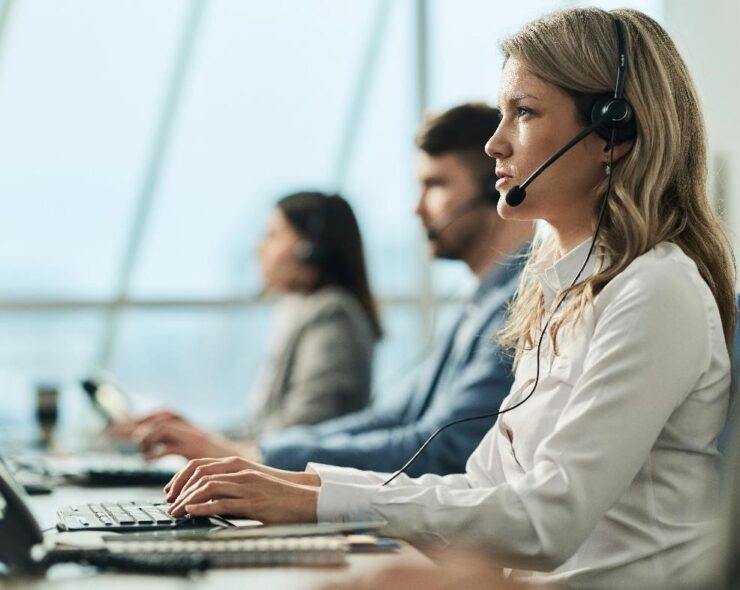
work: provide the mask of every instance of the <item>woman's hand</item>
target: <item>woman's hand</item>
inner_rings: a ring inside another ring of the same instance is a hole
[[[202,476],[182,490],[168,510],[172,516],[179,517],[189,514],[196,516],[227,515],[243,518],[255,519],[267,524],[316,522],[319,487],[293,483],[256,470],[246,469],[241,471],[226,473],[218,473]]]
[[[206,477],[236,473],[247,470],[261,473],[286,482],[300,485],[316,487],[322,485],[319,476],[313,473],[285,471],[265,466],[241,457],[236,456],[220,459],[209,458],[192,460],[165,485],[164,490],[167,502],[176,503],[180,497],[184,497]]]
[[[130,437],[138,443],[145,459],[152,460],[171,454],[184,456],[189,459],[208,457],[225,457],[239,453],[239,445],[221,437],[207,432],[182,419],[177,420],[166,420],[144,423],[135,430]]]

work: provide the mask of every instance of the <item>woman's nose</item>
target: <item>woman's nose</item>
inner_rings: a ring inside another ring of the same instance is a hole
[[[496,159],[501,159],[510,155],[511,151],[510,143],[506,140],[504,127],[501,123],[498,128],[485,144],[485,153],[490,157]]]

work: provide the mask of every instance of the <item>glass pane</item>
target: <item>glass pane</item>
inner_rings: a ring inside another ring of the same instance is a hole
[[[289,191],[305,188],[332,188],[339,141],[346,121],[362,55],[377,2],[328,0],[304,3],[285,0],[266,3],[236,2],[210,3],[177,122],[177,126],[134,284],[134,293],[143,296],[166,296],[186,292],[196,297],[258,291],[260,281],[253,253],[264,227],[267,215],[276,199]]]
[[[418,121],[413,83],[415,77],[413,34],[414,18],[412,2],[395,3],[382,43],[379,65],[369,90],[368,108],[364,118],[356,124],[357,142],[346,189],[359,212],[368,245],[369,262],[375,288],[384,296],[407,295],[418,291],[423,251],[421,226],[414,213],[417,195],[415,176],[415,154],[414,137]]]
[[[14,439],[20,436],[24,438],[35,433],[36,390],[40,386],[51,386],[59,390],[59,421],[61,430],[75,430],[78,434],[90,428],[97,428],[101,425],[96,422],[79,386],[79,380],[88,374],[95,364],[96,344],[100,339],[102,328],[100,313],[94,311],[74,312],[47,311],[32,314],[24,313],[6,313],[0,314],[0,439]]]
[[[174,408],[201,425],[212,428],[222,428],[246,418],[248,395],[264,357],[272,317],[270,304],[260,304],[241,308],[216,310],[161,310],[157,309],[129,311],[122,316],[122,326],[111,368],[136,399],[139,409],[143,411],[162,406]]]
[[[423,299],[424,238],[413,212],[416,196],[413,135],[417,127],[414,1],[392,2],[377,46],[368,46],[383,0],[278,0],[268,3],[223,0],[207,2],[163,169],[134,277],[133,294],[138,297],[211,298],[258,291],[260,281],[253,252],[275,199],[289,191],[307,187],[343,190],[357,211],[366,242],[373,286],[381,298]],[[26,0],[14,3],[0,58],[0,186],[4,207],[0,222],[0,297],[112,297],[148,162],[189,5],[179,0],[100,2],[96,0]],[[111,368],[141,403],[173,405],[207,427],[219,428],[244,414],[250,387],[261,363],[271,320],[269,304],[242,307],[128,309],[122,315]],[[40,383],[56,384],[62,392],[62,424],[84,431],[98,425],[77,384],[98,362],[103,330],[102,312],[91,311],[0,312],[0,428],[11,429],[34,422],[35,390]],[[500,40],[537,15],[562,7],[594,2],[537,0],[506,11],[489,0],[431,1],[430,5],[429,108],[436,111],[473,98],[494,101],[501,70]],[[426,311],[413,304],[388,304],[383,311],[387,333],[377,352],[375,389],[378,402],[389,403],[405,379],[414,376],[459,305],[439,305],[434,338],[425,343]],[[463,263],[434,262],[431,273],[433,295],[455,299],[467,297],[476,283]],[[625,3],[661,18],[661,0],[632,0]],[[365,70],[368,52],[377,49],[376,68]],[[611,9],[616,3],[604,0],[595,4]],[[338,173],[346,157],[346,176]]]
[[[101,2],[97,0],[54,1],[26,0],[14,3],[3,44],[0,77],[0,185],[4,206],[0,221],[0,296],[111,296],[129,229],[130,217],[149,152],[150,144],[181,23],[182,3],[176,0],[152,2]]]

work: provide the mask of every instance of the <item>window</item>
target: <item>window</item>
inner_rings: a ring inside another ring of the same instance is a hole
[[[0,181],[4,215],[0,216],[0,387],[0,427],[14,432],[33,421],[35,388],[48,382],[63,390],[62,419],[73,431],[97,428],[76,383],[100,364],[112,370],[145,405],[155,402],[172,405],[210,427],[225,426],[247,402],[249,387],[258,372],[270,323],[271,304],[257,298],[260,282],[253,253],[274,200],[301,187],[343,191],[356,209],[365,238],[373,286],[381,300],[388,334],[377,354],[376,396],[382,404],[433,343],[435,299],[445,300],[444,317],[454,314],[454,301],[474,287],[466,270],[460,264],[428,264],[421,229],[413,214],[416,197],[413,136],[424,105],[436,111],[470,99],[494,101],[501,65],[498,42],[533,16],[573,2],[527,2],[505,11],[488,0],[366,0],[180,1],[26,0],[14,3],[0,26]],[[419,53],[419,30],[426,31],[427,47]],[[635,3],[655,14],[659,3]]]

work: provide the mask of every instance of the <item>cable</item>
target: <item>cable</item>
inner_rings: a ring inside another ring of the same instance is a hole
[[[381,487],[389,484],[408,469],[416,459],[427,447],[438,434],[450,427],[463,422],[496,417],[520,407],[533,395],[539,382],[540,374],[540,358],[541,346],[548,327],[553,318],[582,274],[592,254],[601,228],[612,186],[612,176],[613,156],[615,141],[615,130],[611,129],[609,157],[607,167],[607,187],[605,196],[602,202],[594,235],[587,255],[579,271],[568,288],[562,294],[556,306],[550,314],[543,328],[538,341],[536,361],[536,374],[532,389],[523,399],[510,407],[486,414],[457,419],[442,426],[435,431],[422,445],[407,462],[381,485]]]

